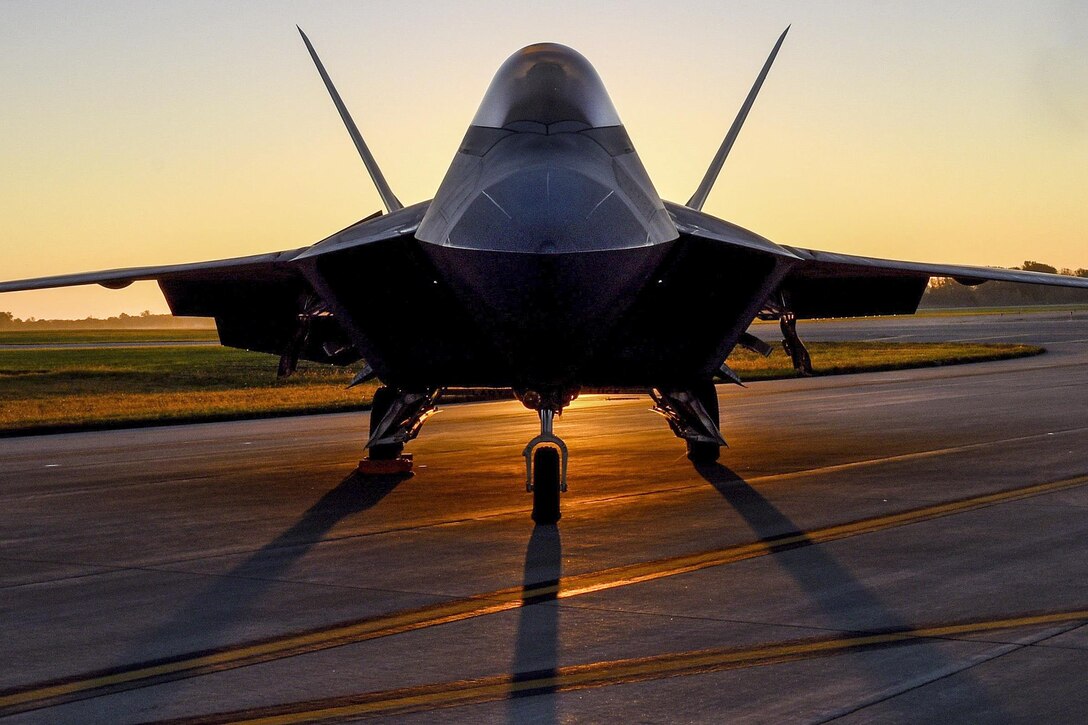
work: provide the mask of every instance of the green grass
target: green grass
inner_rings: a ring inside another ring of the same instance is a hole
[[[1029,345],[969,343],[900,343],[878,342],[815,342],[807,344],[816,375],[832,375],[863,372],[872,372],[1017,358],[1043,353],[1043,348]],[[780,346],[776,346],[768,358],[746,350],[738,349],[728,358],[728,365],[745,381],[753,381],[797,377],[791,362]]]
[[[134,330],[38,331],[0,331],[0,344],[11,345],[41,345],[60,344],[152,342],[199,341],[218,342],[217,332],[213,329],[140,329]]]
[[[369,404],[375,383],[345,390],[353,371],[303,362],[295,375],[282,381],[275,378],[277,357],[214,346],[202,347],[178,347],[11,350],[0,351],[0,431],[56,429],[135,423],[169,422],[200,419],[207,420],[294,413],[359,409]]]
[[[930,318],[972,316],[1010,315],[1056,313],[1075,313],[1088,311],[1088,304],[1070,304],[1040,305],[1024,305],[997,307],[978,307],[920,308],[916,313],[905,315],[877,315],[848,318],[820,318],[799,320],[798,326],[803,338],[804,326],[815,323],[838,322],[860,319],[873,320],[911,318]],[[769,324],[778,325],[777,320],[756,320],[755,325]]]
[[[915,316],[928,317],[936,317],[978,315],[1034,314],[1041,313],[1070,312],[1081,312],[1088,311],[1088,304],[1077,303],[1069,304],[1039,305],[1020,305],[1016,306],[944,308],[939,307],[919,309]]]
[[[352,410],[364,408],[370,404],[376,382],[345,390],[354,373],[350,370],[303,362],[295,375],[282,381],[275,378],[277,357],[216,346],[163,347],[121,348],[0,350],[0,434],[9,434]],[[813,343],[809,346],[817,375],[961,363],[1037,354],[1042,349],[1021,345],[881,343]],[[768,359],[740,350],[728,359],[730,365],[747,382],[796,375],[782,350],[778,349]]]

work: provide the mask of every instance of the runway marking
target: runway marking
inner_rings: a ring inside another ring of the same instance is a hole
[[[264,640],[77,675],[63,679],[0,692],[0,716],[266,662],[507,611],[542,602],[568,598],[657,580],[805,547],[912,524],[995,505],[1066,490],[1088,484],[1088,474],[1075,477],[996,492],[802,532],[791,532],[745,544],[569,576],[559,581],[536,585],[518,586],[304,632]]]
[[[891,463],[903,462],[1026,442],[1088,431],[1086,426],[1029,435],[983,441],[955,446],[918,451],[749,477],[743,479],[750,484],[765,484]],[[60,561],[20,558],[8,556],[0,557],[4,560],[30,563],[71,564],[97,568],[96,572],[71,575],[47,580],[52,582],[93,576],[99,573],[142,569],[178,573],[169,566],[195,561],[253,553],[252,547],[239,547],[201,553],[197,555],[168,559],[136,560],[123,565],[108,565],[85,562]],[[704,482],[673,485],[634,493],[612,493],[584,499],[576,504],[581,508],[637,497],[695,490],[707,488]],[[469,519],[448,519],[422,520],[414,523],[362,532],[350,532],[325,537],[321,543],[411,531],[438,526]],[[472,518],[479,520],[515,515],[524,516],[525,508],[518,506],[494,511]],[[22,497],[8,497],[8,500],[38,499],[47,497],[94,492],[98,488],[81,488],[49,494],[38,494]],[[148,484],[117,484],[113,489],[143,486]],[[332,463],[320,468],[343,468],[341,463]],[[608,436],[601,434],[582,436],[588,439]],[[0,585],[0,590],[25,584],[21,583],[12,585]],[[289,543],[285,548],[298,545]]]
[[[338,721],[349,718],[388,716],[503,700],[548,693],[563,692],[776,664],[933,640],[948,639],[1000,630],[1074,623],[1088,621],[1088,608],[1058,612],[894,630],[863,631],[842,636],[797,640],[740,648],[721,648],[669,653],[645,657],[603,661],[548,670],[441,683],[321,699],[165,721],[159,725],[213,725],[221,723],[246,723],[250,725],[280,725]]]
[[[870,466],[913,461],[988,448],[1000,445],[1005,446],[1043,439],[1059,435],[1079,434],[1088,430],[1088,428],[1079,427],[1015,437],[964,444],[948,447],[917,451],[852,461],[842,463],[752,477],[743,479],[749,483],[770,483],[781,480],[823,475],[843,471],[865,468]]]

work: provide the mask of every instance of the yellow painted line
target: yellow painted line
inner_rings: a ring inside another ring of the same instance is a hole
[[[945,639],[1000,630],[1088,621],[1088,608],[1051,613],[923,627],[908,630],[862,633],[845,636],[766,644],[748,648],[712,649],[665,654],[641,658],[613,660],[559,668],[537,675],[506,675],[315,700],[169,721],[172,725],[212,725],[220,723],[244,723],[248,725],[296,725],[304,723],[333,722],[349,718],[393,715],[508,699],[532,694],[575,690],[759,666],[840,654],[872,648],[935,639]]]
[[[1083,485],[1088,482],[1088,476],[1077,477],[993,493],[877,517],[801,532],[743,545],[640,564],[635,564],[563,579],[556,598],[564,598],[653,580],[745,560],[803,546],[822,543],[924,521],[998,504],[1055,492]]]
[[[123,690],[236,668],[502,612],[543,601],[568,598],[684,574],[811,545],[833,541],[1077,487],[1088,483],[1088,474],[1072,478],[976,496],[954,501],[719,549],[612,568],[563,578],[560,582],[527,587],[514,587],[335,626],[212,651],[185,654],[177,657],[77,676],[0,693],[0,716]]]

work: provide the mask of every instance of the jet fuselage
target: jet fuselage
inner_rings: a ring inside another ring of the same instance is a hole
[[[475,318],[484,319],[510,369],[520,371],[516,385],[562,385],[574,382],[656,271],[678,233],[640,161],[597,74],[584,57],[567,47],[540,43],[515,53],[498,71],[450,167],[415,235],[445,282]]]
[[[367,248],[365,289],[355,289],[345,278],[348,260],[325,261],[313,277],[336,307],[338,320],[365,320],[366,331],[355,342],[383,380],[403,389],[484,385],[531,389],[606,386],[654,387],[709,380],[757,311],[764,292],[781,272],[772,258],[723,246],[699,250],[703,262],[690,259],[693,246],[708,246],[681,234],[643,166],[597,73],[582,55],[559,44],[537,44],[518,51],[499,69],[441,184],[414,232],[416,259],[377,260],[376,244]],[[428,341],[426,352],[384,325],[371,311],[375,301],[397,296],[408,301],[399,311],[401,325]],[[369,269],[412,267],[398,274],[396,288]],[[706,277],[706,259],[717,262],[713,279]]]

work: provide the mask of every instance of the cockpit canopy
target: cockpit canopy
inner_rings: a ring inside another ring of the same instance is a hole
[[[565,122],[594,127],[620,126],[621,122],[598,74],[584,56],[569,47],[552,43],[542,43],[528,46],[514,53],[498,70],[483,99],[472,125],[495,128],[505,128],[515,124],[530,123],[548,125]]]

